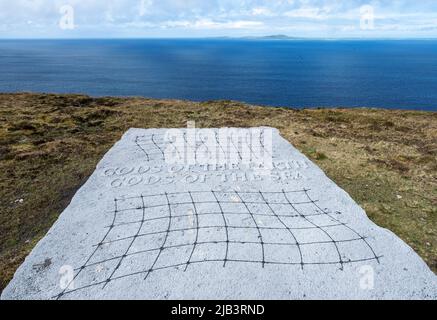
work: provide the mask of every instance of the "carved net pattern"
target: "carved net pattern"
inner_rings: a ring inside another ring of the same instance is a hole
[[[341,214],[322,208],[318,200],[312,199],[310,190],[303,189],[295,191],[254,192],[192,191],[172,193],[164,193],[125,198],[114,199],[112,222],[106,228],[100,242],[94,245],[92,252],[84,264],[75,270],[74,283],[79,285],[73,289],[66,288],[55,298],[60,298],[73,292],[96,286],[104,288],[112,282],[137,275],[146,280],[153,274],[161,270],[177,268],[184,271],[197,265],[207,263],[217,263],[225,267],[237,263],[257,264],[264,268],[270,265],[284,265],[303,269],[309,265],[337,265],[342,271],[345,265],[366,261],[379,261],[381,257],[377,255],[365,236],[361,235],[347,224],[341,221]]]

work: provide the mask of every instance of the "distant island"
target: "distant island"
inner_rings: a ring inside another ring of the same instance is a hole
[[[244,37],[246,39],[267,40],[303,40],[307,38],[299,37],[293,37],[285,35],[283,35],[279,34],[281,35],[276,35],[258,36],[254,36]]]
[[[215,37],[213,38],[215,39],[234,39],[259,40],[304,40],[309,38],[301,37],[293,37],[286,35],[279,34],[277,35],[255,36],[232,37],[227,36]]]

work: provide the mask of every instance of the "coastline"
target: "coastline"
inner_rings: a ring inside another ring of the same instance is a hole
[[[75,192],[87,179],[104,153],[130,128],[185,127],[188,120],[196,121],[196,127],[255,126],[271,126],[279,129],[283,137],[315,162],[333,180],[359,203],[374,222],[394,232],[415,250],[427,263],[437,273],[437,159],[437,111],[409,111],[359,108],[355,109],[295,109],[255,106],[232,101],[195,102],[176,100],[163,100],[134,97],[129,98],[111,97],[93,98],[82,95],[8,93],[0,95],[0,271],[0,291],[5,287],[15,271],[33,247],[44,235],[70,201]]]

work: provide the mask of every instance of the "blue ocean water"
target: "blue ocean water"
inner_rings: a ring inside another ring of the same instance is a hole
[[[0,40],[0,92],[30,91],[35,92],[82,93],[98,96],[144,96],[158,98],[172,98],[197,100],[229,99],[264,105],[302,107],[377,107],[403,109],[437,110],[437,41],[302,41],[230,40],[214,39],[186,40]]]

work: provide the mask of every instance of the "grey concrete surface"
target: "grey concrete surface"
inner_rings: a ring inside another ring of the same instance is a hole
[[[224,166],[186,165],[169,164],[164,161],[164,129],[130,129],[103,158],[88,181],[78,192],[45,237],[40,241],[18,270],[11,282],[2,294],[1,299],[437,299],[437,278],[414,251],[390,231],[376,226],[350,196],[329,179],[321,170],[280,136],[277,130],[273,128],[273,170],[268,174],[243,165]]]

